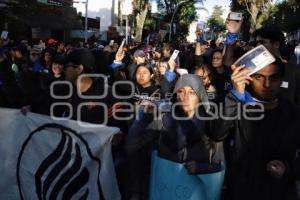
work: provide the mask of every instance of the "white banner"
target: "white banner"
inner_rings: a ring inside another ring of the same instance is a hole
[[[0,184],[0,199],[10,200],[21,199],[88,199],[92,200],[105,198],[106,199],[116,200],[121,199],[117,184],[112,157],[111,148],[111,140],[113,135],[120,131],[118,128],[102,126],[103,125],[89,127],[87,126],[82,127],[75,121],[68,120],[64,121],[54,121],[47,116],[29,113],[25,116],[18,110],[0,108],[0,171],[1,175]]]

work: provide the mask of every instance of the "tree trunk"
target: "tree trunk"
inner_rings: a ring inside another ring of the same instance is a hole
[[[144,23],[147,15],[148,9],[147,5],[146,7],[145,5],[144,8],[142,10],[141,9],[139,14],[137,14],[136,19],[135,35],[134,40],[136,42],[142,42],[142,35]]]
[[[251,15],[250,20],[250,34],[251,34],[256,30],[256,26],[258,13],[258,9],[256,4],[255,3],[251,3],[250,12],[251,10],[250,17]]]

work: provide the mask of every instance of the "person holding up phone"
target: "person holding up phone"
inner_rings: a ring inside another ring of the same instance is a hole
[[[239,39],[240,38],[240,34],[239,33],[243,22],[243,18],[241,12],[238,16],[242,18],[238,18],[236,14],[229,13],[225,23],[226,24],[226,28],[228,32],[226,37],[225,44],[225,48],[223,52],[224,56],[224,60],[223,61],[224,65],[229,66],[231,66],[237,58],[236,57],[234,54],[236,47],[237,49],[236,43]]]

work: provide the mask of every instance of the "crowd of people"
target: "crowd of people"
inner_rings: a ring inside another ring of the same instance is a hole
[[[196,42],[191,44],[181,40],[165,43],[150,40],[145,44],[131,44],[120,45],[122,41],[109,43],[105,46],[88,45],[84,48],[48,39],[46,46],[39,44],[31,46],[25,42],[13,43],[7,40],[0,40],[0,107],[19,109],[25,114],[29,111],[57,118],[65,118],[97,124],[119,127],[121,131],[113,139],[113,155],[120,189],[123,199],[148,199],[148,193],[152,150],[156,150],[161,158],[183,164],[190,175],[219,172],[222,163],[226,164],[226,170],[222,198],[230,200],[250,199],[279,200],[294,200],[299,199],[297,192],[297,181],[300,177],[300,76],[299,53],[294,54],[295,46],[287,45],[283,34],[277,27],[263,27],[255,31],[250,42],[240,41],[239,34],[242,22],[227,20],[226,25],[228,32],[225,42],[204,41],[200,34]],[[275,61],[253,74],[244,66],[233,65],[238,58],[262,43],[274,57]],[[171,57],[175,49],[180,51],[177,57]]]

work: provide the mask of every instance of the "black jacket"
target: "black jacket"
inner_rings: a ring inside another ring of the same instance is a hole
[[[300,106],[300,66],[292,63],[292,62],[287,63],[289,64],[285,64],[285,73],[283,81],[283,87],[281,87],[281,91],[280,94],[282,97],[287,99],[297,105]]]
[[[213,143],[206,134],[206,122],[201,120],[196,117],[190,120],[182,120],[174,118],[170,112],[163,115],[162,120],[153,120],[153,114],[146,114],[139,120],[134,122],[130,129],[127,137],[125,143],[127,150],[132,151],[138,150],[150,142],[157,141],[158,145],[159,155],[164,158],[170,160],[181,163],[191,161],[197,161],[203,163],[209,163],[210,157],[210,150],[212,149]],[[180,111],[176,111],[178,117],[183,117],[183,115]]]
[[[211,133],[210,137],[215,140],[223,140],[226,138],[227,142],[225,147],[227,164],[227,185],[229,189],[229,195],[228,199],[235,200],[246,199],[259,199],[263,200],[276,199],[280,200],[293,199],[297,199],[295,184],[295,179],[300,179],[300,161],[299,154],[297,157],[297,152],[300,148],[300,118],[299,109],[292,104],[282,99],[280,99],[278,108],[271,110],[264,110],[264,118],[260,120],[247,120],[244,115],[239,119],[219,119],[211,122]],[[237,116],[238,110],[241,109],[243,114],[244,108],[230,92],[225,99],[224,116],[231,117]],[[270,176],[266,169],[267,163],[273,160],[279,160],[285,163],[286,171],[283,178],[277,180]],[[247,113],[247,116],[256,117],[260,116],[262,113],[257,112]],[[253,111],[254,107],[250,106],[247,108]]]
[[[91,123],[109,125],[112,119],[109,115],[109,111],[113,105],[117,100],[113,97],[111,88],[109,85],[105,84],[104,80],[100,79],[95,79],[92,84],[90,88],[86,91],[81,94],[85,96],[85,98],[81,98],[77,93],[75,85],[73,89],[73,94],[70,100],[70,102],[73,108],[73,112],[72,119]],[[107,91],[107,95],[101,98],[89,98],[89,96],[100,96],[104,94],[105,90]],[[79,113],[76,111],[80,111]]]

